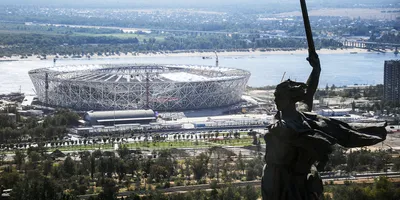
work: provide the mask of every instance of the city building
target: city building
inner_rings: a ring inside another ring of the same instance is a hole
[[[153,123],[156,119],[155,113],[151,110],[119,110],[115,111],[90,111],[85,114],[84,119],[86,121],[91,125],[109,125],[107,126],[118,124],[131,124],[135,123],[142,124],[147,124],[153,121]]]
[[[385,61],[384,70],[384,99],[387,101],[395,102],[400,103],[400,60],[388,60],[390,61]]]
[[[351,109],[322,109],[317,112],[317,114],[324,116],[328,116],[326,117],[333,116],[345,116],[350,114]]]

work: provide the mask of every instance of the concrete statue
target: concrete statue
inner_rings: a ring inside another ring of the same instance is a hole
[[[304,83],[287,80],[277,85],[275,92],[275,101],[278,112],[276,113],[274,123],[267,127],[269,131],[264,137],[266,144],[266,151],[265,158],[266,164],[264,168],[261,188],[263,200],[313,200],[320,199],[323,194],[323,185],[321,179],[318,174],[318,171],[323,170],[328,160],[328,156],[331,152],[332,145],[337,144],[347,148],[368,146],[376,144],[385,140],[387,132],[385,128],[386,123],[378,123],[365,125],[361,124],[349,124],[333,119],[327,118],[311,113],[313,102],[313,96],[318,86],[321,70],[320,62],[314,47],[306,8],[304,0],[301,0],[301,3],[309,48],[309,55],[307,59],[312,67],[312,71],[306,83]],[[307,107],[307,112],[298,111],[296,108],[296,102],[303,102]]]

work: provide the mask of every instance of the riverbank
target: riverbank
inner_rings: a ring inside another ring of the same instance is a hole
[[[37,55],[28,56],[28,57],[15,56],[4,58],[0,58],[0,61],[21,61],[28,60],[26,61],[39,60],[53,60],[54,58],[62,60],[91,59],[99,59],[112,58],[117,59],[130,58],[139,57],[137,58],[152,57],[201,57],[205,59],[210,59],[215,57],[215,53],[212,51],[204,52],[206,51],[172,51],[174,52],[168,51],[170,52],[162,52],[140,53],[134,53],[107,55],[97,55],[97,54],[90,56],[66,56],[48,55],[44,58],[43,56]],[[220,51],[216,54],[221,57],[227,57],[246,56],[250,57],[254,56],[273,55],[283,55],[304,54],[308,54],[308,49],[301,49],[297,50],[291,49],[288,50],[284,49],[253,50],[249,50],[227,51]],[[367,49],[350,48],[348,49],[338,49],[334,50],[330,49],[322,49],[317,51],[318,54],[346,54],[369,53],[376,53],[374,52],[368,52]],[[393,53],[388,51],[387,53]]]

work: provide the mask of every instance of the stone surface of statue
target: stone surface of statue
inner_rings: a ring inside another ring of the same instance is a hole
[[[355,147],[361,147],[376,144],[385,140],[387,133],[385,127],[387,123],[378,123],[365,125],[361,124],[349,124],[333,119],[327,118],[311,113],[313,102],[313,97],[318,85],[321,69],[319,59],[317,53],[310,53],[308,60],[313,69],[306,83],[296,82],[289,80],[283,82],[278,85],[274,94],[276,106],[278,111],[274,118],[274,122],[268,128],[269,132],[264,137],[266,144],[266,153],[265,158],[266,164],[264,168],[262,182],[262,194],[263,200],[309,200],[320,199],[323,193],[323,186],[317,170],[322,170],[328,160],[328,156],[331,152],[331,145],[338,144],[346,148]],[[296,102],[302,102],[307,105],[307,112],[303,112],[296,110]]]

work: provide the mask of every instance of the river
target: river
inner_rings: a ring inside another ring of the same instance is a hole
[[[371,53],[366,53],[350,54],[320,54],[322,70],[319,87],[325,87],[326,84],[340,86],[355,84],[369,84],[374,85],[383,83],[384,60],[399,59],[392,53],[383,54]],[[280,81],[284,72],[286,72],[285,79],[289,78],[298,81],[306,81],[311,69],[306,60],[306,55],[298,54],[273,54],[275,55],[252,56],[251,55],[243,56],[219,57],[219,66],[244,69],[252,72],[248,85],[253,86],[277,85]],[[28,94],[33,94],[33,86],[27,72],[32,69],[53,66],[53,60],[34,60],[32,61],[22,61],[0,62],[0,94],[16,92],[21,88],[21,91]],[[142,57],[106,58],[86,60],[58,60],[56,65],[91,64],[96,64],[107,63],[111,64],[124,63],[146,63],[169,64],[186,64],[215,65],[215,59],[203,59],[200,57],[189,57],[185,56],[179,57],[176,56],[172,57]]]

